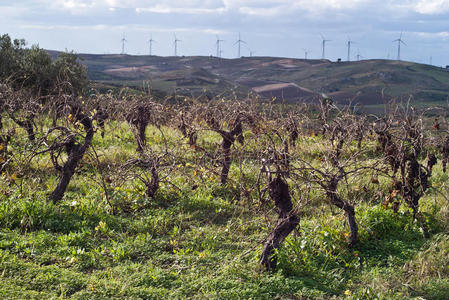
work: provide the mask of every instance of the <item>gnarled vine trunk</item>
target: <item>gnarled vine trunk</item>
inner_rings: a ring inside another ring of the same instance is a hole
[[[12,115],[10,115],[11,119],[18,125],[24,129],[27,133],[28,140],[31,142],[34,142],[35,140],[35,135],[34,128],[33,124],[32,117],[28,118],[30,119],[20,120],[16,118]]]
[[[278,175],[276,178],[270,181],[268,187],[270,196],[275,203],[278,210],[279,217],[276,225],[274,229],[270,234],[264,244],[259,263],[268,270],[272,270],[275,269],[277,260],[276,261],[275,250],[278,249],[288,235],[298,226],[300,219],[298,215],[292,212],[293,206],[289,192],[288,184]]]
[[[349,226],[350,231],[349,240],[349,244],[350,246],[354,246],[358,241],[358,227],[356,222],[354,206],[349,203],[338,197],[335,191],[328,191],[327,196],[331,203],[344,211],[347,218],[348,228]]]
[[[279,218],[276,225],[274,230],[270,234],[264,244],[262,252],[259,263],[264,266],[268,270],[275,270],[277,260],[274,254],[275,249],[279,248],[287,236],[299,225],[300,219],[296,214],[292,214],[283,218]]]
[[[68,158],[62,169],[62,175],[59,181],[57,186],[51,194],[48,199],[55,203],[59,202],[62,198],[73,175],[74,175],[76,168],[79,164],[83,157],[85,153],[91,145],[94,133],[91,119],[87,116],[79,112],[75,114],[78,120],[84,127],[86,134],[83,144],[78,144],[73,140],[68,142],[70,143],[70,147],[66,147],[68,151]]]
[[[223,154],[222,165],[221,176],[220,176],[222,184],[226,184],[230,169],[231,163],[231,148],[235,140],[235,139],[231,133],[225,132],[226,133],[222,133],[223,140],[221,145],[222,147],[222,156]]]

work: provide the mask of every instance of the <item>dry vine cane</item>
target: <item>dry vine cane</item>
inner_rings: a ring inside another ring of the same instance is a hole
[[[231,148],[236,140],[241,144],[245,143],[242,130],[242,122],[240,113],[233,119],[231,117],[229,123],[233,124],[232,129],[228,130],[223,129],[222,127],[214,116],[213,110],[207,112],[205,118],[207,123],[210,127],[210,130],[217,132],[222,137],[221,148],[221,163],[222,167],[220,175],[220,180],[222,184],[226,184],[228,177],[231,165]]]
[[[443,172],[446,173],[446,168],[447,164],[449,161],[449,134],[448,134],[445,139],[442,145],[440,146],[441,150],[442,158],[442,162]]]
[[[6,101],[4,105],[4,109],[7,113],[10,119],[14,121],[17,125],[21,127],[27,132],[27,136],[30,143],[34,143],[36,137],[34,120],[38,114],[39,115],[42,110],[42,106],[40,104],[38,96],[34,96],[30,91],[24,89],[19,91],[14,91],[10,88],[8,91]]]
[[[348,112],[342,112],[336,109],[334,118],[327,120],[325,134],[328,148],[323,149],[320,160],[322,163],[318,167],[308,162],[303,159],[299,159],[300,166],[297,170],[292,170],[294,176],[298,176],[306,182],[318,185],[324,192],[327,200],[333,205],[344,211],[350,232],[349,237],[349,246],[351,247],[358,243],[358,228],[356,220],[354,204],[349,199],[345,199],[339,194],[338,189],[339,185],[345,184],[349,190],[349,181],[362,177],[360,175],[367,171],[374,169],[375,165],[364,158],[364,154],[365,149],[351,149],[352,141],[358,141],[358,133],[360,126],[359,122],[364,122]],[[326,106],[326,113],[329,113]]]
[[[167,152],[158,155],[154,153],[146,153],[142,154],[140,158],[131,159],[126,162],[123,167],[132,178],[136,178],[140,180],[146,187],[146,195],[150,198],[154,198],[158,189],[159,189],[161,181],[165,180],[172,169],[173,169],[175,160],[171,158],[171,154]],[[163,169],[169,169],[168,174],[163,175],[161,174]]]
[[[149,124],[159,127],[168,121],[169,115],[162,105],[151,100],[145,97],[139,97],[135,96],[126,103],[120,103],[120,105],[126,105],[126,121],[130,124],[137,143],[137,147],[136,152],[143,153],[147,145],[146,130]]]
[[[407,206],[413,211],[413,219],[418,219],[426,237],[428,234],[428,229],[419,211],[419,201],[424,195],[429,186],[429,180],[432,175],[433,166],[437,163],[436,155],[430,153],[426,150],[428,141],[425,137],[422,121],[422,116],[417,115],[416,111],[412,108],[407,107],[401,114],[391,116],[384,129],[377,131],[379,141],[382,147],[383,152],[393,171],[393,175],[392,194],[384,201],[384,206],[388,206],[389,202],[396,199],[393,203],[393,210],[397,212],[400,204],[397,198],[392,195],[398,193],[404,201]],[[420,162],[420,157],[426,155],[426,164]],[[390,129],[393,122],[399,125],[394,129]]]
[[[278,219],[274,228],[265,241],[263,247],[259,262],[268,271],[275,269],[277,261],[275,252],[291,232],[296,229],[299,224],[300,220],[299,214],[293,209],[293,205],[289,187],[285,178],[289,173],[289,164],[284,163],[288,154],[288,143],[286,139],[283,141],[284,149],[276,152],[274,140],[272,138],[273,146],[268,149],[261,154],[268,157],[262,160],[262,164],[261,173],[266,173],[268,178],[268,183],[265,189],[268,189],[269,195],[275,205],[278,215]],[[269,165],[274,165],[276,169],[275,173],[271,171]],[[276,175],[272,179],[272,173]],[[279,135],[276,131],[274,135]]]
[[[67,160],[62,168],[62,174],[57,186],[51,194],[50,193],[49,199],[55,203],[59,202],[62,198],[72,177],[74,174],[76,169],[84,155],[91,145],[94,134],[94,130],[91,117],[83,113],[80,107],[72,106],[72,114],[76,120],[80,122],[83,126],[86,134],[83,143],[78,143],[75,139],[75,135],[68,135],[64,145],[68,156]]]
[[[32,157],[49,152],[53,164],[56,170],[60,172],[61,176],[56,187],[51,193],[47,199],[56,204],[62,199],[69,183],[84,155],[91,145],[94,134],[94,129],[91,116],[83,112],[83,108],[79,99],[72,97],[67,97],[67,102],[66,104],[71,113],[66,117],[75,124],[79,123],[83,126],[85,135],[82,142],[78,142],[76,138],[81,136],[63,125],[51,128],[43,138],[41,144],[47,147],[45,150],[35,153]],[[60,135],[49,144],[48,139],[55,132],[60,132]],[[68,157],[61,167],[60,163],[62,151],[66,153]]]
[[[184,111],[180,111],[178,123],[177,127],[185,138],[188,138],[188,142],[191,147],[192,147],[196,146],[197,138],[197,132],[193,125],[193,118],[191,113],[189,112]]]

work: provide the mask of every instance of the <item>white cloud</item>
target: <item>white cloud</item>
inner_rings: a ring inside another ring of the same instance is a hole
[[[202,8],[180,7],[172,7],[161,5],[155,5],[157,6],[149,7],[140,7],[136,8],[136,12],[139,13],[143,13],[147,12],[154,13],[168,14],[172,13],[193,14],[203,14],[218,13],[222,13],[226,11],[226,9],[224,8],[213,8],[215,9],[207,8]]]
[[[184,1],[176,0],[162,0],[156,1],[134,0],[123,1],[113,0],[38,0],[41,2],[46,4],[55,9],[70,11],[72,13],[91,13],[97,10],[108,9],[108,10],[120,8],[134,9],[138,12],[144,12],[169,13],[173,12],[196,13],[200,13],[212,11],[218,11],[224,9],[223,2],[220,0],[207,0],[203,1],[199,0],[188,0]]]
[[[167,14],[171,13],[182,14],[208,14],[237,13],[246,15],[267,17],[297,14],[307,14],[320,15],[330,12],[348,12],[356,10],[362,10],[368,7],[377,11],[395,11],[405,14],[409,12],[416,12],[422,14],[440,14],[449,12],[449,0],[388,0],[380,3],[376,0],[257,0],[140,0],[129,0],[125,1],[117,0],[36,0],[32,1],[20,2],[0,6],[3,12],[5,7],[19,7],[26,8],[28,3],[50,9],[69,12],[73,14],[87,14],[91,15],[103,12],[107,13],[119,9],[132,9],[139,13],[154,13]],[[364,12],[368,14],[374,11]]]
[[[257,1],[251,0],[247,1],[229,0],[225,0],[226,6],[229,10],[235,9],[240,13],[249,15],[269,17],[293,14],[300,14],[297,16],[304,16],[304,13],[310,13],[317,14],[331,11],[348,9],[349,10],[354,10],[359,8],[362,4],[370,2],[369,0],[323,0],[319,1],[313,0],[299,0],[295,1],[287,0],[265,0]]]
[[[73,31],[111,31],[120,32],[125,30],[135,32],[143,32],[166,33],[180,32],[195,33],[211,34],[215,35],[220,34],[227,34],[230,32],[223,30],[219,30],[211,28],[175,27],[177,26],[169,27],[160,27],[140,25],[131,24],[123,25],[109,25],[105,24],[91,25],[48,25],[30,24],[28,25],[23,25],[17,26],[21,29],[41,30],[50,31],[54,30]]]
[[[417,35],[424,38],[448,38],[449,36],[449,32],[447,31],[444,31],[440,32],[416,32]]]
[[[94,8],[97,5],[96,1],[88,0],[58,0],[54,1],[50,1],[50,7],[57,9],[67,10],[73,12],[80,12],[85,10]]]
[[[445,13],[449,12],[449,0],[421,0],[414,4],[414,10],[422,14],[438,14]]]
[[[35,0],[43,5],[58,10],[68,11],[74,14],[92,14],[102,10],[107,11],[121,8],[134,9],[139,13],[149,12],[166,14],[171,13],[191,14],[237,12],[237,13],[258,16],[275,16],[295,13],[308,12],[317,13],[332,10],[356,9],[365,3],[374,2],[374,0],[323,0],[319,1],[313,0],[221,0],[159,0],[155,1],[135,0],[122,1],[114,0]]]
[[[13,17],[18,17],[22,15],[29,10],[25,7],[9,6],[10,5],[4,6],[0,4],[0,9],[2,17],[6,17],[5,16],[10,18]]]

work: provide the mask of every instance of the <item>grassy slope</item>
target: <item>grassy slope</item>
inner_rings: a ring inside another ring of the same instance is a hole
[[[405,209],[398,216],[382,208],[374,193],[386,187],[369,185],[369,193],[358,192],[353,196],[360,200],[357,210],[361,239],[360,245],[351,250],[347,248],[344,216],[321,202],[322,196],[317,194],[303,212],[299,231],[288,239],[279,253],[278,272],[262,273],[257,263],[262,241],[273,227],[276,219],[270,205],[263,206],[255,200],[240,199],[240,194],[234,186],[220,187],[217,176],[196,170],[187,164],[178,167],[200,186],[193,191],[183,175],[174,172],[170,180],[180,188],[164,183],[154,200],[145,198],[142,185],[136,181],[123,185],[112,183],[112,198],[115,203],[127,207],[146,205],[145,209],[138,212],[111,215],[102,190],[95,182],[99,177],[93,170],[90,156],[85,158],[84,166],[72,182],[62,204],[57,206],[45,202],[46,194],[56,185],[56,176],[47,157],[43,156],[33,161],[32,169],[14,181],[11,173],[3,174],[0,180],[2,199],[0,203],[0,294],[3,299],[21,298],[48,299],[53,298],[94,299],[114,298],[145,299],[161,298],[256,299],[290,298],[295,299],[361,298],[402,299],[421,296],[427,299],[446,299],[449,292],[449,203],[437,191],[448,191],[447,175],[437,166],[431,182],[435,186],[421,202],[433,234],[426,240]],[[124,123],[108,129],[105,139],[95,136],[94,144],[104,167],[121,162],[134,155],[135,146],[132,135]],[[301,137],[297,149],[313,155],[320,141],[320,137]],[[195,155],[176,132],[165,130],[170,143],[177,144],[186,157]],[[162,138],[156,129],[148,128],[149,144],[160,142]],[[257,171],[249,163],[245,168],[248,180],[254,179]],[[203,135],[201,143],[219,141],[213,135]],[[239,170],[233,167],[230,178],[238,178]],[[13,145],[13,151],[19,151],[23,147],[20,142]]]
[[[324,93],[341,102],[346,102],[351,99],[355,99],[360,103],[366,105],[374,105],[382,103],[392,98],[403,99],[413,96],[413,100],[417,102],[441,102],[447,100],[449,88],[449,72],[437,67],[416,63],[388,60],[367,60],[356,62],[345,62],[337,63],[326,60],[309,60],[268,57],[250,57],[238,59],[218,59],[214,57],[169,57],[118,55],[96,55],[80,54],[87,66],[90,79],[105,83],[119,84],[121,80],[125,85],[141,87],[143,79],[151,81],[152,87],[167,93],[173,92],[175,88],[182,90],[186,93],[190,91],[200,95],[204,88],[208,90],[213,94],[228,93],[231,88],[244,96],[253,86],[279,82],[290,82],[318,93]],[[153,66],[150,70],[136,72],[122,73],[109,73],[104,70],[125,67],[142,67]],[[202,80],[206,78],[216,82],[211,82]]]

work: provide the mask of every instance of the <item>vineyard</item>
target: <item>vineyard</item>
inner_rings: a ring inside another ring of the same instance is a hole
[[[182,298],[221,299],[446,299],[449,292],[449,188],[447,170],[449,158],[449,127],[447,106],[415,108],[409,103],[388,103],[378,115],[361,114],[358,105],[342,106],[328,98],[316,99],[308,104],[292,104],[229,93],[224,96],[155,95],[151,90],[118,89],[100,92],[89,87],[85,69],[73,53],[65,53],[53,60],[39,47],[24,48],[25,42],[2,35],[0,42],[0,298],[5,299],[105,299],[175,299]]]
[[[275,298],[302,299],[355,298],[407,298],[446,299],[449,292],[449,203],[446,165],[449,158],[447,108],[419,111],[408,105],[389,105],[382,116],[359,115],[352,108],[336,106],[329,98],[312,105],[282,105],[251,98],[239,99],[169,97],[162,101],[153,99],[151,94],[139,95],[125,92],[79,96],[64,85],[44,96],[2,83],[0,93],[1,124],[0,147],[0,236],[0,293],[3,298],[50,298],[99,299],[108,297],[127,298]]]

